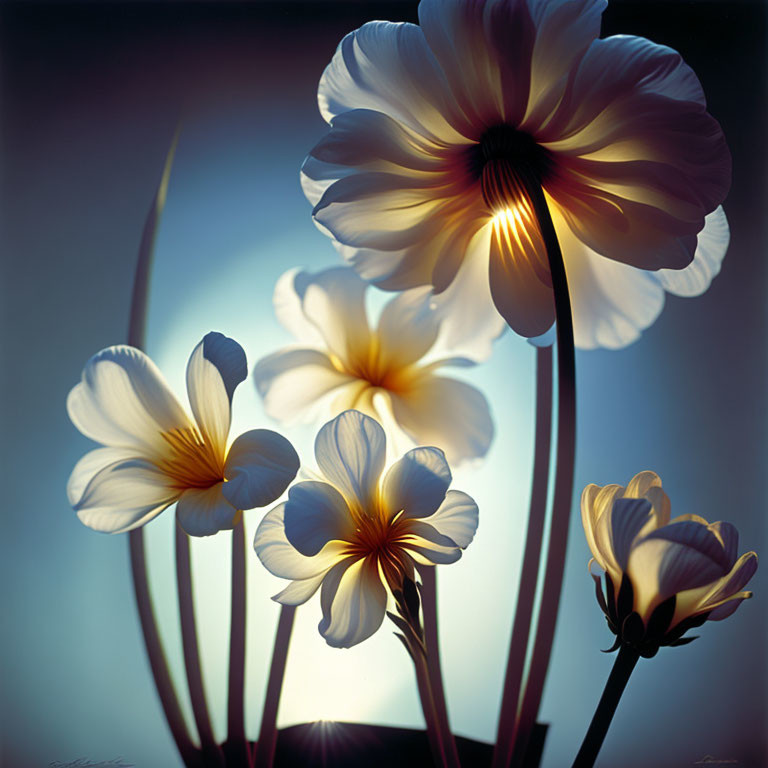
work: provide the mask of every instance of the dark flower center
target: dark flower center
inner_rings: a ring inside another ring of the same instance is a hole
[[[539,145],[531,135],[506,124],[501,124],[487,129],[478,143],[471,148],[470,171],[481,184],[483,197],[492,214],[511,208],[528,197],[527,191],[533,185],[541,185],[551,172],[553,165],[551,153]]]

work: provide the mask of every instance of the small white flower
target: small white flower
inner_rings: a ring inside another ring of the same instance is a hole
[[[383,309],[375,329],[370,327],[365,306],[366,284],[351,268],[337,267],[314,274],[293,270],[283,275],[276,285],[274,300],[277,317],[300,343],[258,361],[252,374],[268,415],[283,423],[314,418],[319,410],[324,418],[355,408],[383,423],[396,449],[419,445],[437,445],[445,451],[451,464],[486,455],[495,432],[488,404],[482,393],[468,384],[439,374],[444,366],[470,366],[488,356],[500,326],[488,333],[460,313],[442,313],[440,302],[434,302],[429,288],[414,289],[395,296]]]
[[[140,350],[127,346],[108,347],[89,359],[80,382],[71,390],[66,404],[71,421],[84,435],[105,446],[87,453],[75,466],[67,486],[68,498],[83,524],[102,532],[117,533],[140,527],[177,501],[177,522],[190,535],[207,536],[238,524],[242,510],[267,505],[280,496],[295,476],[299,466],[298,456],[288,440],[268,429],[244,432],[228,447],[233,390],[247,377],[246,355],[236,342],[218,333],[209,333],[195,348],[189,360],[186,377],[189,400],[194,418],[190,418],[174,396],[156,365]]]
[[[738,533],[733,525],[725,522],[710,523],[696,514],[685,514],[670,520],[670,503],[661,486],[661,480],[654,472],[644,471],[635,476],[625,488],[618,485],[599,486],[591,484],[584,489],[581,501],[582,520],[587,540],[593,555],[590,567],[595,563],[606,572],[604,595],[600,575],[593,573],[599,602],[619,643],[633,644],[644,656],[653,656],[660,645],[679,645],[690,641],[683,633],[707,620],[721,620],[731,615],[744,599],[751,597],[751,592],[741,591],[757,569],[757,555],[750,551],[737,559]]]
[[[463,492],[448,490],[452,475],[441,449],[423,446],[409,451],[384,474],[386,447],[385,433],[377,422],[357,411],[346,411],[321,428],[315,443],[316,459],[324,481],[300,482],[290,488],[288,501],[269,511],[258,528],[253,547],[266,568],[275,575],[293,582],[273,599],[290,606],[305,603],[320,587],[323,617],[318,629],[331,647],[350,647],[370,637],[383,623],[389,591],[402,590],[404,578],[414,579],[414,564],[431,565],[456,562],[475,535],[479,513],[473,500]]]

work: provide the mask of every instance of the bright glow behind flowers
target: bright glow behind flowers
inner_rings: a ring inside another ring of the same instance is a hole
[[[634,646],[644,656],[653,656],[660,645],[676,645],[691,642],[683,633],[707,620],[721,620],[731,615],[744,599],[751,597],[751,592],[741,591],[757,569],[757,555],[752,551],[738,558],[738,532],[731,524],[722,522],[709,523],[696,514],[685,514],[670,520],[670,503],[656,474],[646,470],[635,476],[625,488],[618,485],[588,485],[582,493],[581,510],[585,534],[594,558],[589,564],[597,563],[606,573],[604,595],[598,574],[593,574],[599,602],[618,641]]]
[[[275,575],[293,582],[273,599],[290,606],[305,603],[320,587],[323,617],[318,629],[331,647],[350,647],[370,637],[383,623],[389,592],[402,589],[404,577],[414,579],[414,563],[431,565],[456,562],[475,535],[479,513],[473,500],[462,492],[448,490],[452,475],[441,450],[429,446],[410,450],[383,475],[386,458],[386,437],[379,423],[357,411],[346,411],[324,426],[318,434],[315,445],[316,458],[323,480],[297,483],[290,488],[288,500],[268,513],[258,528],[253,545],[264,566]]]
[[[260,360],[254,368],[253,377],[268,414],[282,423],[311,418],[324,409],[330,416],[353,408],[379,420],[386,427],[397,453],[415,444],[440,446],[451,464],[485,455],[493,437],[493,424],[486,399],[477,389],[461,381],[438,375],[439,368],[452,365],[471,365],[490,354],[491,343],[501,328],[476,328],[459,316],[445,316],[432,301],[429,288],[414,289],[397,295],[383,308],[376,329],[370,327],[365,306],[366,283],[350,268],[332,268],[313,275],[293,270],[282,276],[275,289],[274,304],[279,320],[302,345],[285,349]]]
[[[597,39],[604,0],[561,2],[554,0],[423,0],[419,7],[420,26],[374,21],[345,37],[319,83],[319,106],[332,128],[306,159],[302,180],[316,220],[365,279],[390,290],[430,284],[439,292],[451,285],[460,304],[473,303],[476,315],[487,315],[492,302],[514,330],[532,338],[552,326],[554,311],[548,262],[527,189],[543,184],[561,246],[573,297],[576,345],[622,347],[659,314],[665,291],[690,294],[692,279],[688,271],[706,215],[717,210],[730,185],[730,158],[720,127],[708,113],[698,78],[675,51],[631,35]],[[719,209],[710,221],[708,241],[693,270],[699,293],[716,273],[729,239],[724,216]]]
[[[271,503],[283,493],[298,471],[299,459],[289,441],[271,430],[251,430],[241,435],[228,447],[232,397],[237,386],[248,374],[245,353],[236,342],[218,333],[210,333],[194,348],[187,367],[187,387],[193,418],[184,411],[153,362],[140,350],[125,345],[106,348],[87,361],[81,381],[71,390],[66,404],[70,418],[81,433],[105,446],[87,453],[73,469],[67,488],[69,500],[84,525],[110,534],[127,531],[143,525],[176,501],[178,522],[189,535],[210,535],[237,524],[242,511]]]

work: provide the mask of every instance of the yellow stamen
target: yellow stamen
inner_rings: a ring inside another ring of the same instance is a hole
[[[168,456],[156,462],[158,467],[173,480],[176,486],[181,490],[189,488],[208,488],[224,480],[224,456],[218,454],[210,443],[206,442],[196,429],[192,428],[172,429],[161,436],[167,442],[171,450]]]

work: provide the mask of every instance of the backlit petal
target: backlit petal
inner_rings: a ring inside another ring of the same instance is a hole
[[[355,534],[355,525],[345,500],[333,486],[322,482],[309,481],[295,484],[291,487],[284,511],[285,531],[286,538],[303,556],[311,557],[319,553],[328,542],[333,540],[350,541]]]
[[[405,518],[424,518],[435,513],[444,500],[452,478],[450,470],[442,450],[432,447],[418,447],[408,452],[390,467],[382,483],[382,499],[389,516],[393,517],[402,511]]]
[[[67,401],[67,409],[71,420],[83,434],[95,441],[112,447],[133,448],[150,456],[162,455],[167,451],[167,445],[160,435],[177,428],[187,428],[190,424],[189,419],[168,386],[155,364],[140,350],[126,346],[114,346],[101,351],[90,359],[84,368],[81,382],[70,391]]]
[[[186,375],[187,387],[190,404],[201,432],[221,452],[225,451],[231,418],[231,403],[235,388],[247,377],[247,364],[244,351],[237,342],[219,333],[210,332],[193,350],[188,363]]]
[[[463,549],[469,545],[474,537],[478,526],[478,506],[471,497],[461,491],[449,490],[437,511],[429,517],[423,519],[423,522],[430,525],[439,533],[449,538]]]
[[[323,581],[321,596],[323,618],[319,625],[320,632],[330,646],[342,648],[352,647],[374,634],[382,624],[386,612],[387,594],[379,576],[377,563],[374,558],[359,560],[347,559],[334,566],[328,573]]]
[[[273,297],[273,304],[276,317],[283,327],[291,333],[298,341],[311,346],[323,346],[323,339],[314,323],[307,319],[303,310],[303,290],[297,288],[297,278],[300,286],[305,279],[306,273],[297,268],[284,272],[276,282]]]
[[[316,576],[306,579],[293,581],[284,589],[271,598],[283,605],[296,606],[304,603],[312,597],[321,585],[327,571],[324,571]]]
[[[430,303],[432,290],[428,287],[422,287],[399,293],[385,305],[380,316],[377,331],[380,347],[381,365],[385,368],[402,368],[418,361],[430,350],[437,338],[440,320]]]
[[[235,524],[238,511],[225,497],[222,492],[223,483],[218,483],[206,489],[191,488],[184,491],[179,499],[176,509],[177,520],[182,529],[191,536],[207,536],[212,535],[222,530],[231,529]]]
[[[348,504],[369,508],[376,495],[378,483],[386,458],[386,438],[383,430],[377,422],[357,411],[350,410],[343,413],[322,427],[315,440],[315,456],[321,472],[344,496]]]
[[[299,457],[290,442],[281,435],[271,430],[258,429],[249,431],[239,436],[232,445],[227,455],[224,471],[226,482],[223,488],[224,497],[237,509],[246,510],[267,505],[276,500],[286,489],[297,473],[299,466]]]

